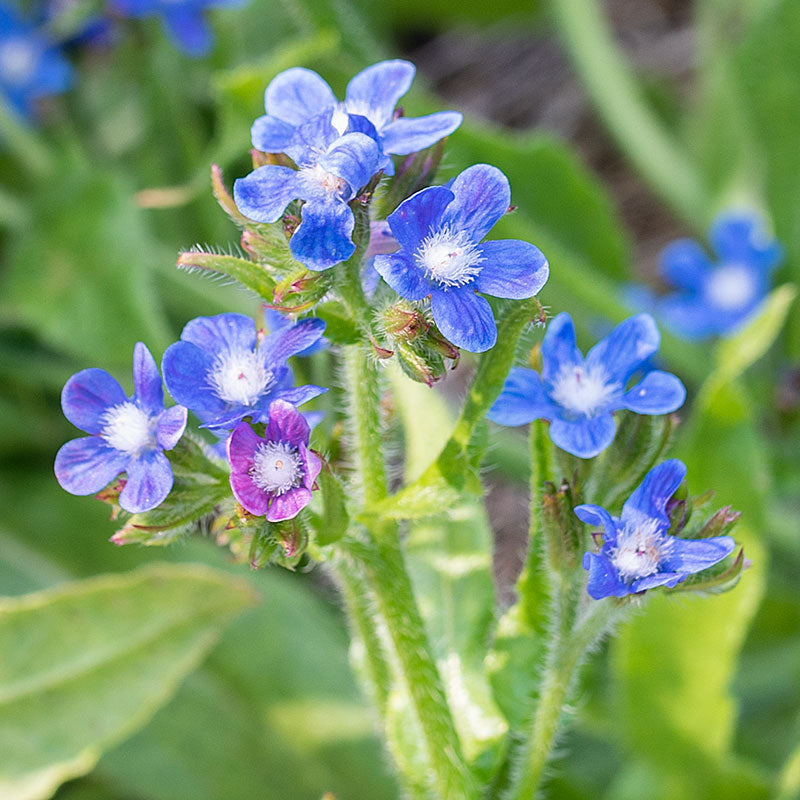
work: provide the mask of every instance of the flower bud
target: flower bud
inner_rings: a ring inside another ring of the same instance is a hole
[[[542,525],[545,536],[548,558],[551,568],[558,572],[575,570],[579,565],[585,548],[582,524],[573,511],[576,504],[576,491],[565,479],[558,489],[550,482],[546,483],[542,501],[541,513]]]
[[[429,350],[423,355],[415,350],[413,346],[406,342],[398,342],[396,352],[398,361],[404,373],[413,380],[431,386],[443,377],[446,372],[444,360],[439,353]]]
[[[431,326],[427,321],[422,311],[403,300],[388,307],[382,312],[380,323],[387,336],[396,341],[411,342],[419,338],[429,331]]]

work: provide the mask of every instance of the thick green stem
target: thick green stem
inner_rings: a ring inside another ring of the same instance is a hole
[[[471,776],[464,759],[444,690],[427,637],[424,624],[416,604],[410,579],[405,566],[396,523],[389,521],[377,521],[370,528],[372,543],[353,552],[363,563],[366,582],[375,600],[375,613],[388,633],[395,654],[398,668],[420,726],[422,745],[430,771],[429,783],[439,798],[457,798],[467,800],[476,795]],[[378,368],[366,344],[347,346],[344,356],[346,385],[349,393],[352,446],[364,503],[371,506],[388,494],[380,418]]]
[[[612,622],[619,615],[619,608],[607,601],[594,601],[577,625],[571,626],[563,614],[553,627],[550,644],[538,701],[531,725],[529,737],[520,751],[511,788],[506,796],[507,800],[531,800],[539,787],[557,735],[564,706],[567,701],[579,668],[589,650],[606,633]]]
[[[631,71],[621,56],[604,19],[600,5],[594,0],[553,0],[550,6],[573,64],[598,113],[620,146],[641,174],[662,197],[692,225],[704,226],[711,208],[697,168],[647,105]]]

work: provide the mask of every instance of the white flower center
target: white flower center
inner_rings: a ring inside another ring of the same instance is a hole
[[[426,237],[420,245],[415,254],[416,263],[424,270],[428,278],[446,287],[461,286],[472,283],[481,270],[480,264],[485,260],[476,244],[472,242],[466,231],[456,231],[448,224]]]
[[[300,170],[301,178],[312,190],[320,190],[329,195],[340,195],[344,193],[348,186],[347,182],[343,179],[327,171],[318,164],[313,166],[304,168]]]
[[[623,388],[617,383],[610,382],[604,368],[598,365],[590,369],[581,365],[564,365],[552,383],[551,398],[559,405],[574,413],[583,414],[589,417],[606,408],[611,397]]]
[[[219,398],[229,404],[249,406],[254,405],[272,384],[274,377],[271,371],[265,367],[258,353],[253,351],[235,351],[222,354],[216,359],[208,377],[210,385]]]
[[[672,541],[661,535],[659,528],[660,524],[658,520],[644,520],[640,524],[632,526],[626,525],[618,534],[616,546],[610,550],[609,557],[623,580],[627,583],[656,573],[662,560],[670,553]]]
[[[15,36],[0,42],[0,76],[11,86],[22,86],[29,82],[34,74],[39,55],[38,49],[32,41],[25,37]]]
[[[108,409],[102,417],[103,428],[100,436],[113,448],[132,456],[138,455],[142,451],[156,446],[155,436],[156,420],[148,415],[133,402],[128,401]]]
[[[253,464],[249,472],[256,486],[266,492],[276,495],[281,495],[299,484],[302,477],[302,468],[300,455],[295,447],[287,443],[279,442],[267,442],[259,445],[254,454]]]
[[[727,264],[718,267],[712,271],[705,289],[708,300],[719,309],[731,311],[744,307],[751,302],[757,290],[756,282],[751,271],[741,264]]]

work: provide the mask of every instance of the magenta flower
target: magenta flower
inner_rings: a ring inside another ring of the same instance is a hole
[[[318,455],[307,448],[310,430],[305,418],[290,404],[281,400],[271,402],[264,439],[258,436],[246,422],[238,422],[227,442],[227,451],[232,470],[230,481],[234,496],[247,511],[256,516],[266,516],[267,521],[276,522],[294,518],[311,500],[315,480],[321,469],[321,461]]]

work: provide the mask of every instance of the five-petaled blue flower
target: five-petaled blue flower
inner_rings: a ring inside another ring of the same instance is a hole
[[[511,370],[501,393],[488,413],[488,417],[499,424],[517,426],[542,418],[550,420],[550,437],[560,448],[581,458],[594,457],[611,443],[616,433],[613,411],[627,409],[642,414],[665,414],[677,410],[685,400],[685,387],[675,375],[657,370],[650,371],[633,387],[627,388],[631,378],[659,348],[660,336],[652,317],[644,313],[627,319],[591,349],[585,359],[576,345],[575,330],[570,315],[563,311],[549,323],[542,345],[542,375],[528,368],[515,368]]]
[[[667,513],[667,503],[686,475],[686,467],[680,460],[671,459],[653,468],[625,503],[620,518],[614,517],[602,507],[590,504],[579,505],[573,510],[584,523],[604,527],[603,544],[599,553],[585,553],[582,566],[589,571],[587,591],[594,599],[611,596],[620,597],[660,586],[674,587],[689,575],[706,569],[718,563],[733,551],[735,543],[731,537],[723,536],[694,540],[682,539],[668,534],[670,523]]]
[[[35,110],[35,101],[41,97],[62,92],[69,88],[73,75],[71,67],[54,43],[42,32],[38,31],[34,25],[22,19],[8,5],[0,5],[0,97],[4,98],[8,105],[23,117],[33,118]]]
[[[254,321],[249,317],[234,313],[226,313],[211,317],[199,317],[189,322],[183,330],[180,341],[169,346],[164,354],[162,367],[167,388],[175,399],[195,413],[207,427],[213,430],[230,429],[245,417],[250,417],[252,422],[267,421],[270,403],[278,398],[298,406],[327,390],[315,385],[292,387],[293,377],[286,360],[317,342],[324,331],[325,323],[318,319],[305,319],[287,329],[278,330],[259,341]]]
[[[403,60],[391,60],[377,63],[357,74],[348,84],[344,102],[340,103],[327,83],[316,72],[303,68],[292,68],[277,75],[268,86],[265,95],[266,115],[257,119],[252,128],[252,146],[264,152],[285,154],[297,128],[324,110],[333,110],[333,125],[343,134],[353,123],[349,116],[360,117],[368,121],[369,126],[356,122],[360,130],[368,131],[377,139],[383,153],[405,155],[427,148],[454,131],[463,120],[459,112],[439,112],[418,118],[395,116],[395,107],[400,98],[408,91],[415,75],[415,65]],[[382,163],[386,175],[393,175],[393,165],[390,160]]]
[[[392,255],[375,255],[374,268],[396,292],[406,299],[417,301],[430,295],[432,315],[439,329],[456,346],[474,352],[484,352],[495,344],[497,336],[496,324],[488,301],[475,292],[481,292],[495,297],[519,299],[532,297],[539,292],[549,276],[548,262],[539,249],[526,242],[515,240],[482,241],[491,228],[509,210],[510,188],[506,177],[497,167],[481,164],[468,168],[447,185],[425,188],[404,201],[387,219],[401,249]]]
[[[782,260],[783,250],[780,244],[765,233],[759,218],[743,213],[726,213],[717,218],[710,229],[709,238],[718,261],[713,264],[700,244],[690,239],[677,240],[665,248],[661,257],[661,273],[666,282],[679,289],[656,302],[656,310],[670,328],[677,334],[688,339],[699,339],[729,334],[748,318],[768,293],[773,269]]]
[[[294,257],[311,270],[324,270],[350,258],[356,248],[351,238],[355,222],[353,213],[348,204],[381,168],[382,155],[376,141],[365,133],[355,131],[340,135],[331,122],[333,111],[326,111],[294,129],[291,140],[282,150],[294,160],[299,169],[276,165],[267,165],[258,168],[247,176],[234,182],[234,198],[238,208],[246,217],[259,222],[272,223],[281,218],[287,205],[294,199],[304,200],[301,223],[290,239],[290,248]]]
[[[213,37],[204,16],[207,7],[239,5],[243,0],[112,0],[113,9],[124,16],[135,17],[160,16],[171,38],[179,49],[192,57],[199,57],[209,53],[213,43]]]
[[[68,380],[62,392],[62,409],[71,424],[92,435],[70,441],[61,447],[55,459],[55,474],[62,487],[76,496],[97,493],[122,472],[127,472],[127,480],[119,498],[120,507],[133,514],[155,508],[166,498],[173,485],[172,469],[163,451],[172,449],[182,436],[186,425],[187,409],[179,404],[165,410],[161,376],[153,358],[146,346],[140,342],[135,346],[133,363],[134,395],[128,398],[118,382],[104,370],[93,368],[81,371]]]

